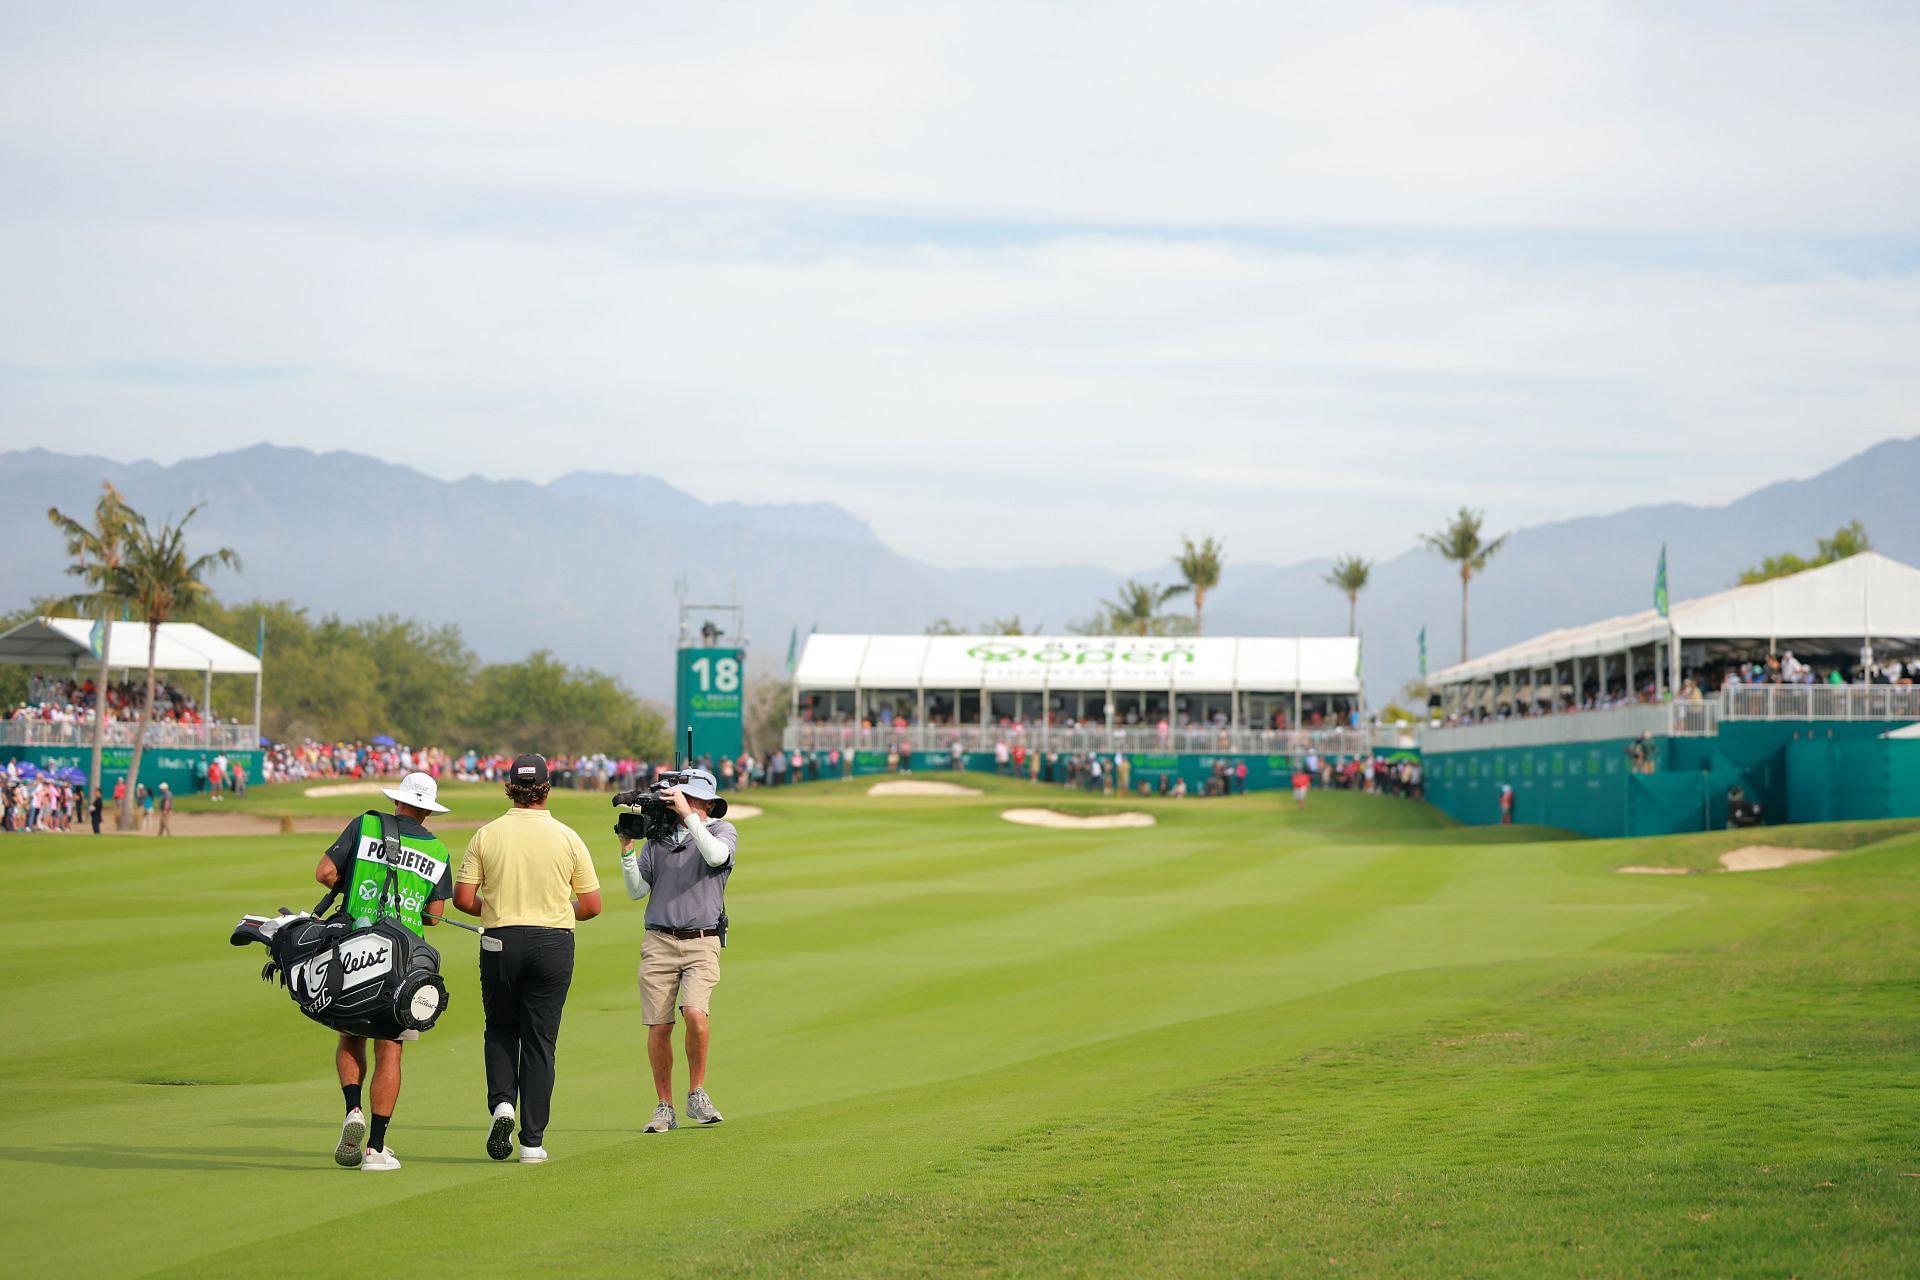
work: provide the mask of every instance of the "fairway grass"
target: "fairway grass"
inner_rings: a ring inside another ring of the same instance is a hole
[[[1709,867],[1755,833],[1590,843],[1531,828],[1458,829],[1422,805],[1319,793],[1301,816],[1282,797],[1126,802],[1157,817],[1148,831],[1018,828],[998,816],[1013,804],[1095,813],[1113,803],[971,774],[983,796],[867,798],[864,780],[758,792],[728,899],[735,931],[715,1001],[712,1091],[726,1124],[653,1136],[634,977],[643,913],[621,893],[606,797],[556,793],[556,810],[587,836],[609,898],[606,916],[582,926],[545,1167],[487,1162],[474,938],[440,933],[452,1009],[406,1057],[406,1085],[389,1140],[406,1167],[378,1179],[332,1167],[340,1111],[329,1036],[256,978],[263,954],[224,942],[241,912],[312,906],[322,836],[6,838],[9,892],[0,903],[0,1070],[16,1131],[0,1162],[0,1211],[12,1275],[335,1275],[348,1257],[411,1274],[1098,1275],[1897,1275],[1918,1273],[1920,1000],[1920,838],[1911,822],[1766,830],[1762,840],[1846,851],[1820,864],[1734,876],[1619,877],[1621,864]],[[363,800],[257,787],[245,810],[348,817]],[[485,817],[504,806],[493,787],[445,787],[456,817]]]

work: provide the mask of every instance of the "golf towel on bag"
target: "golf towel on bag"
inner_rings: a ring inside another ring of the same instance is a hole
[[[429,1031],[445,1008],[448,999],[437,950],[388,914],[361,928],[344,910],[326,919],[310,913],[287,913],[275,917],[245,916],[229,936],[233,946],[257,942],[267,947],[271,958],[261,972],[264,979],[278,978],[302,1012],[317,1022],[346,1034],[394,1041],[405,1031]],[[331,891],[316,910],[323,910],[337,894]],[[395,839],[389,820],[388,839]]]

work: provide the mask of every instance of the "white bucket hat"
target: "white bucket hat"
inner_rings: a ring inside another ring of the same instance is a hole
[[[437,802],[437,783],[433,777],[423,772],[413,772],[403,777],[397,787],[383,790],[382,794],[395,801],[435,813],[444,813],[450,810]]]

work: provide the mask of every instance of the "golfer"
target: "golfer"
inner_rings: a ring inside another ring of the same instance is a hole
[[[648,839],[636,857],[631,839],[621,840],[622,874],[631,899],[648,898],[639,975],[650,1063],[659,1105],[644,1132],[661,1133],[678,1127],[672,1100],[673,1032],[676,1005],[686,1018],[685,1047],[689,1077],[686,1117],[696,1123],[713,1124],[723,1120],[704,1089],[710,1036],[709,1011],[711,992],[720,979],[719,955],[723,932],[725,887],[732,871],[738,837],[734,825],[710,816],[717,798],[713,775],[698,769],[689,772],[688,782],[665,793],[682,823],[673,840]]]
[[[573,971],[575,922],[596,917],[602,910],[600,887],[583,840],[545,808],[551,786],[547,759],[531,754],[518,756],[508,768],[505,789],[513,808],[475,832],[455,880],[454,907],[482,918],[484,929],[479,960],[485,1023],[484,1054],[491,1120],[485,1149],[492,1160],[506,1160],[513,1152],[512,1134],[518,1105],[520,1160],[527,1164],[547,1161],[544,1139],[554,1084],[557,1037]]]
[[[342,888],[356,928],[368,927],[383,915],[393,916],[414,933],[424,935],[424,915],[440,917],[452,892],[448,852],[423,824],[430,815],[449,811],[437,802],[437,783],[430,775],[414,772],[381,793],[391,800],[403,857],[394,870],[395,896],[382,903],[388,872],[381,816],[368,811],[351,821],[322,856],[314,877],[327,888]],[[375,1041],[371,1131],[362,1108],[367,1062],[367,1038],[341,1034],[334,1059],[347,1112],[334,1158],[339,1166],[373,1171],[398,1171],[401,1163],[385,1142],[401,1085],[402,1041],[417,1040],[420,1032],[408,1029],[397,1041]]]

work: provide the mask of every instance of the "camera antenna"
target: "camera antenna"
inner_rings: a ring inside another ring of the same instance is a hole
[[[689,724],[686,730],[687,746],[682,765],[683,770],[693,766],[693,726]]]

